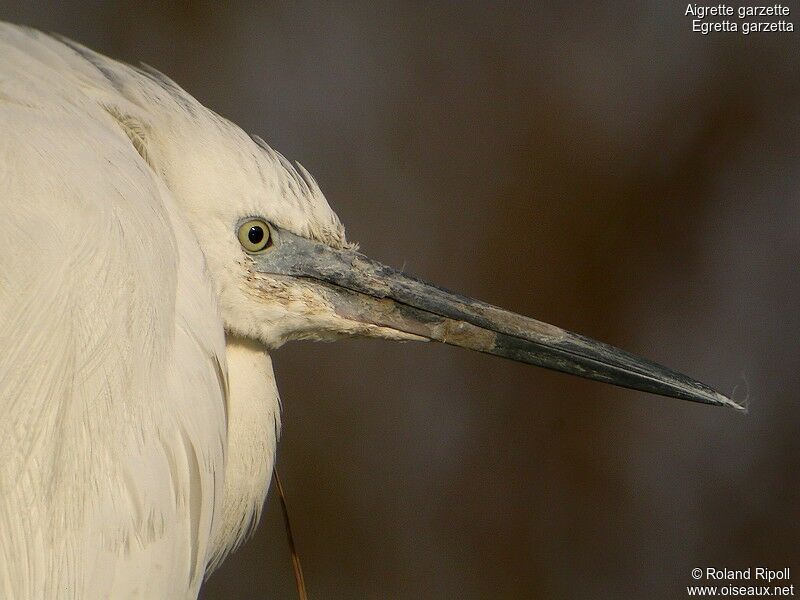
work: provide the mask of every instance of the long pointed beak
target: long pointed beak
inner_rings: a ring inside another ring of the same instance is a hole
[[[266,273],[285,275],[311,280],[320,283],[337,314],[346,319],[393,329],[429,339],[628,388],[691,401],[743,410],[743,407],[699,381],[617,348],[536,320],[513,313],[477,300],[452,293],[372,260],[360,253],[337,250],[275,228],[275,252],[254,256],[257,270]]]

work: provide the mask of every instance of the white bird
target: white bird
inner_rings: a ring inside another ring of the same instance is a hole
[[[136,68],[111,60],[75,43],[18,26],[2,25],[0,29],[0,468],[0,597],[5,599],[196,598],[203,579],[254,530],[270,484],[281,412],[269,354],[288,340],[365,336],[402,340],[436,340],[658,394],[739,408],[734,402],[698,382],[598,342],[431,286],[359,255],[313,178],[264,143],[206,108],[168,78],[147,67]]]

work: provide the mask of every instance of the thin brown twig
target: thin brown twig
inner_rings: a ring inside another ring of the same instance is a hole
[[[293,568],[299,600],[308,600],[303,573],[299,557],[294,542],[284,490],[276,467],[275,472],[275,478],[283,516],[287,538],[292,560]]]

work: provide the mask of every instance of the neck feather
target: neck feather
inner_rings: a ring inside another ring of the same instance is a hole
[[[256,529],[266,496],[274,467],[277,440],[280,433],[280,404],[270,356],[262,344],[228,334],[226,341],[229,389],[228,404],[228,449],[226,458],[223,514],[221,523],[215,523],[215,541],[212,546],[207,574],[212,571]]]

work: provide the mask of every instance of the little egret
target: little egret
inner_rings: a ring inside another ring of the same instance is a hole
[[[205,577],[254,530],[270,483],[280,425],[279,401],[269,354],[290,339],[328,340],[346,336],[438,341],[643,391],[703,403],[741,408],[728,398],[693,379],[591,339],[440,289],[358,254],[312,176],[267,145],[206,108],[167,77],[146,66],[134,67],[106,58],[74,42],[15,25],[0,26],[0,209],[0,592],[3,599],[195,598]]]

